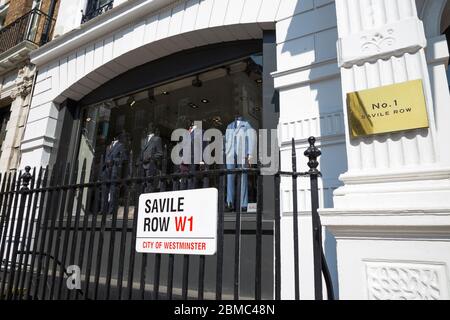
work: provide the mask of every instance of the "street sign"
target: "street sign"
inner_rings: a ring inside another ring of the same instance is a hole
[[[137,226],[136,251],[142,253],[186,254],[197,255],[212,255],[216,254],[217,224],[218,190],[214,188],[143,194],[139,197],[139,205]]]

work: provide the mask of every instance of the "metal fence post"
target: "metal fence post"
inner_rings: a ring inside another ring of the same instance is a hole
[[[25,169],[25,173],[19,176],[19,184],[22,179],[22,186],[17,194],[20,198],[19,210],[16,221],[12,220],[11,223],[11,232],[15,232],[13,239],[13,248],[11,258],[11,267],[8,282],[6,299],[9,300],[13,294],[13,285],[15,274],[17,256],[20,240],[21,242],[20,236],[22,228],[24,222],[23,220],[25,209],[26,204],[27,194],[29,190],[28,186],[32,176],[30,172],[31,167],[27,166]],[[15,224],[15,230],[13,229]],[[26,241],[23,238],[22,241]]]
[[[297,178],[297,161],[295,140],[293,137],[291,142],[292,152],[292,183],[293,205],[293,220],[294,250],[294,278],[295,296],[295,300],[300,300],[300,291],[299,268],[299,240],[298,209],[298,196],[297,185],[298,187]]]
[[[313,236],[313,249],[314,271],[315,297],[316,300],[323,300],[322,287],[322,228],[318,211],[319,202],[318,185],[318,178],[320,174],[318,167],[319,163],[317,159],[321,154],[321,152],[315,145],[316,140],[313,136],[308,139],[310,147],[305,151],[304,155],[309,159],[308,163],[311,186],[311,204]]]

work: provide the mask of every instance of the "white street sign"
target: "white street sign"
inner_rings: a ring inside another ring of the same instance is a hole
[[[186,254],[199,255],[214,255],[216,251],[218,192],[217,188],[200,189],[169,192],[142,194],[139,199],[139,206],[137,226],[136,251],[144,253]]]

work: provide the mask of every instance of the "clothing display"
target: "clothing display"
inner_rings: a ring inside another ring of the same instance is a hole
[[[187,159],[183,158],[183,162],[179,166],[179,172],[185,174],[191,172],[199,171],[203,163],[203,151],[206,146],[206,142],[203,141],[203,137],[204,131],[194,123],[198,123],[198,121],[191,123],[188,129],[189,133],[189,139],[183,139],[182,146],[184,150],[190,150],[190,154]],[[197,186],[197,180],[194,176],[186,180],[181,181],[181,189],[195,189]]]
[[[251,132],[261,127],[262,94],[262,69],[254,67],[254,63],[262,63],[262,54],[257,54],[223,63],[200,70],[196,73],[178,77],[131,92],[121,94],[111,100],[100,101],[81,107],[81,140],[77,157],[80,164],[87,158],[87,165],[93,168],[92,177],[108,181],[112,178],[126,178],[122,173],[129,172],[137,179],[136,186],[129,191],[134,192],[151,193],[175,189],[226,188],[220,192],[227,193],[223,200],[230,207],[248,207],[247,202],[251,206],[257,202],[257,175],[245,174],[236,179],[237,174],[221,175],[215,170],[242,168],[249,162],[249,155],[254,154],[253,160],[258,159],[252,151],[257,143]],[[105,190],[105,211],[112,211],[108,203],[109,198],[113,208],[117,202],[119,215],[124,212],[130,184],[126,181],[117,182],[117,198],[114,185]],[[122,158],[122,152],[116,148],[125,150],[130,162],[124,163],[120,172],[112,172],[113,168],[103,168],[104,158]],[[236,180],[241,181],[242,192],[241,199],[236,200]],[[126,137],[119,139],[123,146],[111,141],[113,137],[117,137],[126,132]],[[94,211],[98,201],[92,201],[86,211]],[[208,158],[203,158],[203,153],[207,150]],[[208,139],[203,141],[207,133]]]
[[[146,137],[142,146],[140,157],[140,162],[142,165],[144,175],[147,179],[149,177],[156,176],[159,172],[158,166],[158,162],[163,156],[162,145],[162,141],[160,137],[153,132],[149,132]],[[144,185],[144,192],[149,193],[154,191],[155,187],[154,181],[146,181]]]
[[[102,169],[101,180],[106,181],[121,179],[122,177],[122,170],[124,162],[128,160],[128,153],[122,139],[115,138],[107,148],[104,158],[104,164]],[[106,183],[102,185],[102,212],[105,213],[112,214],[117,205],[118,199],[118,187],[115,183],[107,184]]]
[[[227,126],[225,137],[225,161],[227,169],[246,168],[249,158],[253,153],[253,149],[257,138],[253,135],[254,131],[250,123],[242,117],[236,117],[234,121]],[[235,200],[235,174],[227,174],[227,206],[230,208],[234,208]],[[241,177],[241,197],[240,202],[241,208],[247,209],[248,203],[248,175],[244,172]]]

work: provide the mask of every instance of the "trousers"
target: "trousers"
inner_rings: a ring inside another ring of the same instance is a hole
[[[227,174],[227,204],[230,206],[234,206],[235,202],[235,183],[237,174]],[[241,197],[240,202],[241,208],[247,208],[248,204],[248,173],[241,173]],[[241,164],[231,163],[226,164],[227,169],[241,169],[245,167]]]

